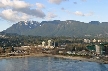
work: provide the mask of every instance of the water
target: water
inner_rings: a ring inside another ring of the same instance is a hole
[[[27,57],[29,58],[25,57],[27,58],[17,58],[1,59],[0,62],[0,71],[108,71],[108,64],[102,64],[94,62],[81,61],[66,59],[59,58],[49,57]]]

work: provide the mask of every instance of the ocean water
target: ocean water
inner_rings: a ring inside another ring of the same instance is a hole
[[[0,59],[0,71],[108,71],[108,64],[104,64],[93,62],[82,61],[74,60],[60,58],[50,57],[26,57],[24,58],[12,58],[4,59]]]

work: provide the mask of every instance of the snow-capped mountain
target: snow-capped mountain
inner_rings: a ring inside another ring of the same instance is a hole
[[[108,32],[108,22],[104,22],[100,23],[99,21],[92,21],[88,23],[80,22],[81,21],[69,20],[63,21],[57,20],[53,20],[55,21],[43,21],[40,23],[36,21],[21,21],[17,23],[12,25],[12,26],[2,32],[9,33],[16,33],[20,35],[27,35],[42,36],[87,36],[85,35],[94,36],[99,36],[101,33],[101,36],[105,36],[108,35],[107,32],[108,34],[107,30]]]

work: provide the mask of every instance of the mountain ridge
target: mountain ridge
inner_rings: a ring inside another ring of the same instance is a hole
[[[62,21],[58,20],[55,20],[51,21],[43,21],[39,23],[40,22],[34,21],[21,21],[17,23],[12,25],[12,26],[2,32],[9,33],[16,33],[20,35],[26,35],[41,36],[80,36],[78,37],[83,36],[88,36],[86,35],[93,36],[107,36],[108,34],[107,35],[108,31],[107,33],[108,29],[108,22],[104,22],[100,23],[99,21],[92,21],[88,23],[80,22],[81,21],[70,20]]]

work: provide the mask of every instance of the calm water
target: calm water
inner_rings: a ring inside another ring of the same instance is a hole
[[[73,60],[65,59],[50,57],[30,57],[28,58],[18,58],[2,59],[0,61],[0,71],[108,71],[108,64],[101,64],[93,62],[81,61]]]

